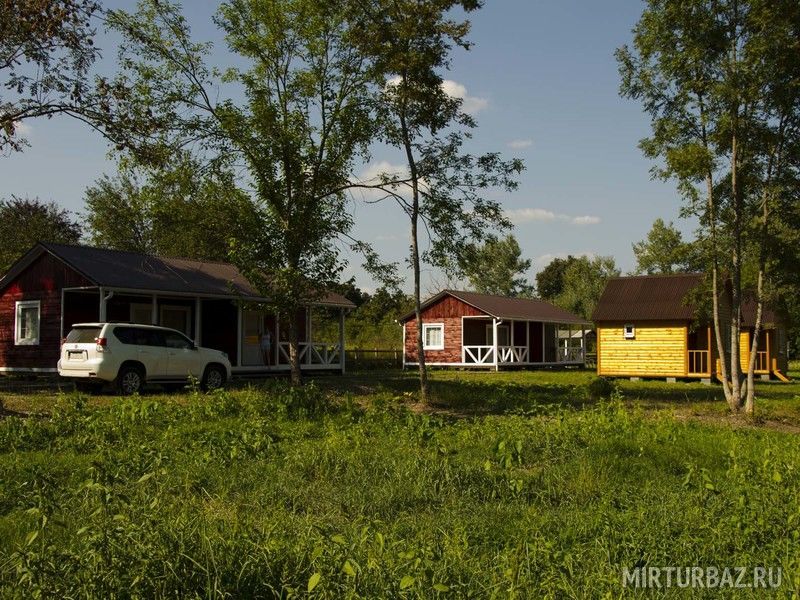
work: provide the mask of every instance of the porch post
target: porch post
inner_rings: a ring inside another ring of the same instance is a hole
[[[545,363],[547,362],[546,357],[546,345],[545,341],[546,335],[545,336],[546,330],[546,325],[543,321],[541,325],[542,341],[542,362]]]
[[[345,374],[345,309],[340,309],[339,332],[339,344],[340,362],[340,366],[341,374]]]
[[[307,343],[306,352],[306,364],[311,364],[311,347],[312,341],[311,318],[311,307],[307,305],[306,310],[306,345]]]
[[[566,346],[565,358],[569,358],[569,354],[571,350],[572,342],[572,327],[571,323],[569,324],[568,325],[568,336]]]
[[[526,341],[525,346],[526,350],[524,351],[528,354],[527,359],[528,363],[532,362],[532,357],[530,354],[530,321],[526,321]]]
[[[274,341],[275,349],[275,361],[274,365],[277,367],[279,363],[280,359],[280,331],[279,316],[276,312],[275,317],[275,337]]]
[[[243,347],[242,340],[243,342],[242,335],[243,319],[241,303],[237,303],[237,357],[236,366],[242,366],[242,353]]]
[[[402,336],[402,370],[405,371],[406,367],[406,322],[403,322],[402,327],[403,327]]]
[[[514,325],[514,320],[511,320],[510,325],[510,342],[512,349],[512,357],[515,357],[515,346]]]
[[[498,322],[497,318],[493,317],[493,340],[494,362],[494,367],[495,371],[499,371],[498,360],[498,326]]]
[[[106,322],[107,311],[106,302],[105,291],[103,287],[99,287],[99,322]]]
[[[201,300],[198,296],[195,299],[195,334],[194,338],[195,345],[200,346],[201,344]]]
[[[157,297],[154,293],[151,297],[151,325],[157,325],[158,323]]]
[[[64,322],[65,300],[65,291],[63,287],[61,290],[60,317],[60,330],[59,343],[61,343],[64,338]]]
[[[586,340],[586,331],[584,325],[581,325],[582,343],[581,341],[582,357],[582,362],[585,369],[586,366],[586,357],[587,353]]]

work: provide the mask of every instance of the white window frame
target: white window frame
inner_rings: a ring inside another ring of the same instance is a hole
[[[28,346],[39,345],[41,334],[41,300],[32,300],[30,301],[16,301],[15,306],[15,320],[14,333],[15,345],[22,346]],[[37,313],[37,329],[35,338],[25,339],[21,338],[21,328],[22,324],[21,315],[23,309],[36,307]]]
[[[636,330],[635,325],[631,324],[625,324],[623,327],[623,335],[624,339],[635,339],[636,335]]]
[[[424,323],[423,326],[423,350],[442,350],[445,348],[444,341],[444,323]],[[427,331],[438,327],[441,331],[441,345],[427,345]]]

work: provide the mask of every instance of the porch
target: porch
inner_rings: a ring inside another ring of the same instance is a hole
[[[126,288],[67,288],[62,291],[61,334],[62,339],[74,323],[111,321],[158,325],[178,330],[194,341],[196,345],[219,350],[228,354],[234,374],[253,374],[288,371],[290,367],[288,324],[280,321],[262,300],[212,296],[201,296],[127,289]],[[345,307],[310,305],[297,313],[294,324],[300,341],[298,347],[302,370],[345,371],[344,332]]]
[[[482,317],[463,317],[462,326],[462,354],[461,361],[463,366],[487,367],[496,368],[514,366],[581,366],[585,364],[587,341],[587,326],[566,323],[550,323],[538,321],[490,318]]]
[[[694,332],[689,332],[687,336],[687,377],[709,378],[721,373],[720,359],[712,343],[711,327],[707,327]],[[761,343],[765,345],[765,349],[757,351],[754,373],[758,375],[767,376],[778,370],[777,360],[772,354],[772,347],[774,346],[773,331],[767,330],[762,332]],[[742,332],[740,338],[740,360],[742,371],[746,372],[749,366],[750,354],[750,332]],[[730,352],[729,347],[726,351],[726,360],[730,360]]]

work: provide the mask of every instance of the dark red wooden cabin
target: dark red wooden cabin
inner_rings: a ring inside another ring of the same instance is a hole
[[[55,373],[61,341],[73,323],[115,321],[155,324],[180,330],[200,345],[221,350],[228,354],[235,373],[288,370],[288,342],[285,328],[269,308],[270,299],[260,294],[232,264],[162,257],[82,246],[39,243],[17,262],[0,281],[0,373]],[[355,305],[341,295],[329,293],[297,315],[302,368],[308,370],[344,370],[344,314]],[[339,312],[339,339],[322,342],[313,340],[312,314],[316,308]],[[273,340],[271,356],[264,357],[260,347],[260,336],[268,330]]]
[[[582,318],[542,300],[514,298],[446,289],[422,304],[423,342],[426,364],[433,366],[499,368],[516,367],[585,365],[586,336],[591,325]],[[404,366],[418,365],[416,320],[413,312],[402,317],[404,344]]]

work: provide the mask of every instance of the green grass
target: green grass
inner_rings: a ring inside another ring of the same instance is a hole
[[[322,598],[375,597],[615,597],[638,594],[621,586],[622,566],[767,566],[783,568],[782,596],[800,593],[800,443],[790,429],[798,420],[798,385],[760,385],[758,407],[765,416],[754,422],[726,417],[718,388],[699,385],[620,381],[613,399],[594,400],[589,393],[590,372],[434,373],[435,406],[422,408],[415,402],[413,374],[388,373],[322,378],[301,390],[287,390],[281,382],[206,395],[190,393],[129,398],[67,396],[4,397],[10,415],[0,420],[0,597],[289,597],[309,595]],[[686,596],[687,590],[638,592],[643,597]]]

